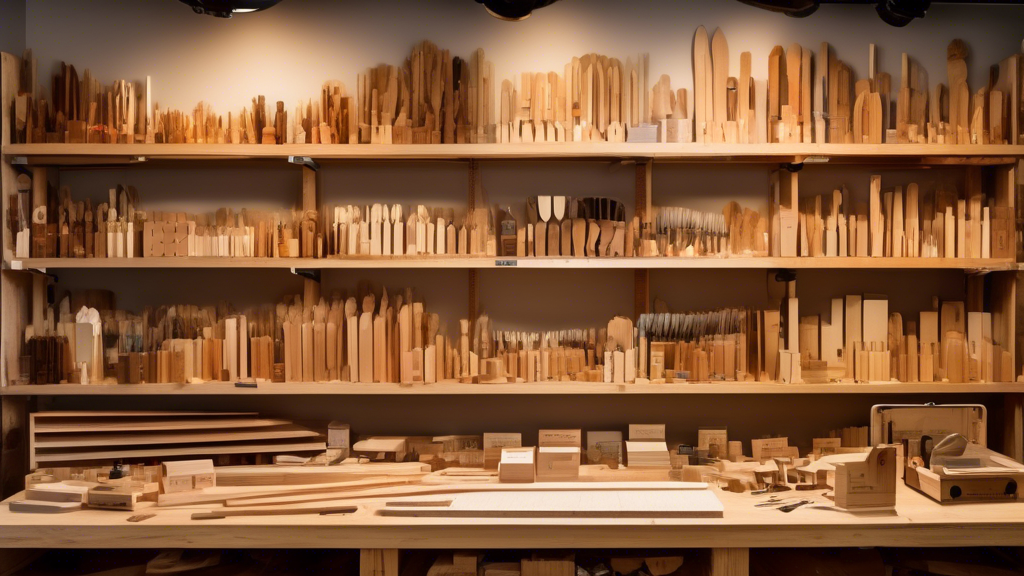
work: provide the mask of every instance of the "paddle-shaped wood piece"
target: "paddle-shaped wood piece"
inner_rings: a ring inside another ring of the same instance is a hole
[[[727,104],[727,82],[729,74],[729,62],[728,45],[724,33],[719,27],[713,35],[711,46],[713,68],[714,118],[716,126],[728,121]]]
[[[800,113],[800,104],[801,92],[800,88],[802,59],[802,48],[799,44],[795,43],[788,48],[786,55],[786,78],[788,89],[787,94],[788,98],[786,102],[790,107],[793,115],[799,117]]]
[[[950,116],[949,120],[954,136],[961,133],[966,135],[968,131],[968,125],[969,119],[966,112],[969,108],[969,103],[963,104],[964,94],[969,102],[970,94],[967,84],[967,71],[965,59],[967,55],[967,47],[961,39],[955,39],[947,46],[947,65],[948,83],[950,90],[949,98],[950,104]],[[968,142],[957,139],[957,143],[963,144]],[[951,142],[947,138],[947,144]]]
[[[545,222],[545,223],[549,221],[552,215],[552,196],[537,196],[537,205],[538,215],[541,221]]]
[[[768,142],[774,142],[777,140],[775,131],[771,128],[774,124],[779,119],[781,110],[781,91],[782,73],[781,68],[783,64],[783,48],[780,46],[775,46],[770,53],[768,61],[768,111],[769,135]]]
[[[694,95],[694,114],[695,142],[704,144],[705,140],[706,125],[709,120],[705,114],[710,103],[706,101],[706,78],[705,63],[709,55],[709,49],[707,31],[703,26],[699,26],[695,34],[693,49]]]

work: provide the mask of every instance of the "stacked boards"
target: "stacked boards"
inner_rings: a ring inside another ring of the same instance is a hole
[[[41,465],[65,465],[141,459],[187,459],[199,456],[324,451],[327,446],[318,432],[295,425],[290,420],[261,418],[255,413],[130,411],[56,411],[30,414],[30,468],[34,470]]]
[[[725,514],[723,504],[711,490],[621,490],[609,489],[580,492],[548,491],[510,492],[482,492],[458,494],[450,498],[415,501],[388,502],[378,513],[383,516],[423,517],[534,518],[722,518]]]
[[[758,91],[751,76],[751,52],[743,52],[740,56],[740,78],[729,77],[730,70],[728,44],[722,29],[718,28],[710,38],[705,27],[699,26],[695,34],[693,48],[694,102],[694,141],[700,143],[756,143],[763,140],[756,127],[760,124],[756,119],[758,109],[763,113],[763,84],[759,106]]]

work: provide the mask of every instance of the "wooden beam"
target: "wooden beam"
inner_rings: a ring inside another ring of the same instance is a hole
[[[642,162],[636,162],[635,183],[635,212],[642,223],[649,222],[652,214],[652,190],[653,162],[649,160]]]
[[[710,576],[748,576],[749,572],[749,549],[745,548],[716,548],[711,550],[712,556],[711,569]]]
[[[1005,415],[1003,452],[1008,456],[1019,462],[1024,461],[1024,394],[1005,394],[1004,399],[1004,409]]]
[[[359,576],[399,576],[399,553],[398,549],[362,549],[360,552],[360,559]]]
[[[302,211],[318,211],[317,180],[317,171],[308,166],[301,167],[302,173]],[[304,287],[303,302],[305,306],[313,306],[320,300],[320,283],[312,279],[304,278]]]
[[[24,489],[24,479],[28,471],[28,398],[3,396],[0,400],[0,419],[2,419],[2,436],[0,436],[0,497],[7,498]]]
[[[648,269],[638,269],[634,271],[634,318],[638,318],[642,314],[650,313],[650,281]]]

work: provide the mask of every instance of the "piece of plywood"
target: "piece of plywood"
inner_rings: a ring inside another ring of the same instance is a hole
[[[348,462],[328,467],[283,466],[277,465],[229,466],[216,468],[218,486],[298,485],[349,481],[372,476],[386,475],[391,476],[421,475],[430,472],[430,465],[418,462],[398,463],[357,463],[354,458]]]
[[[206,430],[263,427],[285,425],[291,422],[283,419],[219,418],[206,420],[186,419],[167,419],[155,418],[136,421],[121,421],[104,420],[93,422],[50,422],[45,420],[35,419],[35,424],[33,430],[35,434],[62,433],[80,433],[86,428],[89,433],[102,432],[132,431],[136,432],[162,430]],[[39,415],[33,414],[33,418]]]
[[[69,434],[49,434],[35,439],[34,444],[37,449],[100,446],[127,446],[194,443],[201,442],[230,442],[269,439],[315,437],[321,435],[316,431],[294,425],[283,425],[275,427],[264,427],[246,431],[228,430],[214,433],[207,431],[162,432],[157,434],[143,433],[91,433]]]
[[[422,517],[486,517],[511,518],[723,518],[725,508],[713,492],[705,490],[689,491],[666,491],[602,490],[583,493],[542,491],[531,491],[527,493],[496,492],[459,494],[453,498],[448,506],[431,505],[416,507],[409,501],[398,507],[387,506],[378,512],[383,516]]]
[[[198,445],[169,448],[118,450],[106,452],[70,452],[34,455],[35,462],[71,462],[105,460],[119,460],[133,458],[155,458],[225,454],[262,453],[279,453],[317,451],[321,452],[326,450],[326,442],[289,443],[284,443]]]

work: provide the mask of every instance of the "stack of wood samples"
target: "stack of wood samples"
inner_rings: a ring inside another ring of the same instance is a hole
[[[290,420],[261,418],[255,413],[210,412],[112,411],[50,411],[30,414],[30,468],[35,469],[41,465],[68,465],[85,462],[94,463],[138,459],[186,459],[201,455],[226,455],[325,451],[326,445],[320,433],[294,424]]]

